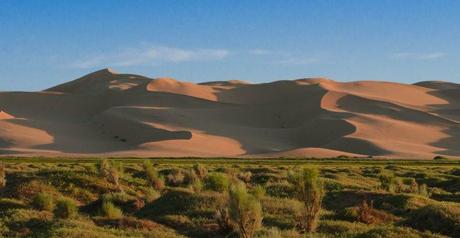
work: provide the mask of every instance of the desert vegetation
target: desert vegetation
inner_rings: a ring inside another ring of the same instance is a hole
[[[323,160],[281,159],[251,160],[229,159],[56,159],[37,158],[20,160],[4,159],[0,168],[0,236],[7,237],[244,237],[355,237],[359,238],[374,237],[460,237],[460,169],[458,161],[391,161],[340,159]]]

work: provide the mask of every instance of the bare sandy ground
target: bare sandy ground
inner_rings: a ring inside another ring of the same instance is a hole
[[[39,92],[0,92],[0,155],[41,156],[187,156],[213,157],[217,156],[260,157],[333,157],[341,155],[379,158],[431,159],[436,155],[460,157],[460,84],[434,81],[417,83],[413,85],[387,82],[365,81],[343,83],[323,78],[304,79],[257,84],[252,84],[241,81],[212,82],[197,84],[166,78],[153,79],[137,75],[116,73],[108,69],[104,69],[67,83]]]

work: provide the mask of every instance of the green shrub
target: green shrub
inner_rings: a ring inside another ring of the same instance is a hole
[[[225,174],[221,173],[210,173],[207,177],[205,181],[205,188],[211,190],[215,191],[220,192],[226,191],[228,189],[229,181],[228,177]]]
[[[32,202],[32,204],[36,209],[40,210],[53,211],[54,207],[54,203],[53,199],[51,195],[46,193],[40,192],[34,198]]]
[[[229,190],[229,211],[230,217],[233,223],[236,224],[240,237],[247,238],[254,237],[255,232],[261,228],[262,224],[262,208],[260,203],[255,197],[250,194],[248,194],[245,185],[241,183],[238,183],[231,186]]]
[[[102,214],[106,217],[110,219],[118,219],[123,217],[123,215],[122,210],[115,206],[113,203],[108,201],[104,201],[102,205]]]
[[[319,213],[321,209],[322,200],[324,195],[323,183],[319,175],[319,171],[317,168],[307,167],[298,173],[290,173],[288,179],[294,186],[296,191],[295,194],[297,199],[303,202],[305,207],[303,212],[300,218],[300,225],[309,232],[314,232],[317,226],[319,218]]]
[[[54,210],[55,217],[64,219],[76,217],[78,213],[78,209],[76,204],[73,199],[67,198],[62,198],[57,201],[56,207]]]

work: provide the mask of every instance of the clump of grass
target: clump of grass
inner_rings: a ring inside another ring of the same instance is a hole
[[[197,176],[201,179],[203,179],[207,176],[208,172],[207,168],[200,164],[196,164],[193,166],[193,170]]]
[[[191,190],[197,193],[201,192],[204,186],[202,181],[198,179],[196,180],[194,180],[189,186]]]
[[[39,210],[53,211],[53,210],[55,206],[54,201],[51,195],[47,193],[39,192],[34,198],[32,202],[33,207]]]
[[[117,162],[115,161],[111,163],[106,159],[103,160],[98,163],[99,175],[103,178],[107,179],[109,181],[114,184],[119,191],[123,191],[123,189],[119,181],[123,173],[123,165],[121,162]]]
[[[34,179],[27,182],[26,183],[22,183],[17,186],[15,190],[15,195],[20,199],[29,202],[31,202],[34,197],[39,193],[44,193],[51,194],[57,196],[58,196],[60,192],[56,191],[56,188],[39,180]]]
[[[110,219],[119,219],[123,217],[123,213],[121,209],[115,206],[112,202],[108,201],[104,201],[102,205],[102,214],[106,217]]]
[[[97,165],[98,173],[99,171],[99,176],[103,178],[107,178],[109,175],[109,171],[111,166],[110,165],[109,161],[106,159],[102,159],[104,160],[99,161]]]
[[[216,173],[210,173],[207,177],[205,181],[205,188],[211,190],[219,192],[223,192],[227,190],[229,185],[229,181],[228,177],[224,174],[215,172]]]
[[[256,185],[252,190],[251,193],[259,200],[263,198],[265,196],[266,192],[265,188],[264,187],[260,185]]]
[[[426,184],[422,184],[418,185],[418,191],[417,191],[419,195],[427,197],[430,197],[430,192],[429,192]]]
[[[400,179],[391,174],[382,174],[379,178],[381,184],[381,188],[389,192],[393,193],[397,192],[395,193],[401,192],[402,188],[402,183]]]
[[[109,171],[110,179],[111,182],[116,186],[119,191],[123,191],[123,189],[119,181],[123,173],[123,164],[120,162],[112,162],[112,165]]]
[[[92,163],[90,164],[83,165],[83,166],[88,174],[93,175],[97,175],[98,173],[98,166],[95,165],[97,164]]]
[[[173,169],[166,177],[166,184],[168,184],[170,186],[179,186],[183,184],[185,179],[185,176],[182,170],[183,169]]]
[[[2,162],[2,164],[0,164],[0,188],[2,188],[6,187],[6,171],[5,166]]]
[[[300,218],[300,226],[309,232],[313,232],[316,230],[319,218],[319,213],[321,209],[322,200],[324,195],[324,189],[322,180],[320,178],[318,169],[313,167],[304,167],[303,170],[297,173],[290,173],[288,178],[290,182],[294,184],[295,188],[295,195],[297,199],[303,202],[304,206],[304,210]]]
[[[247,183],[249,183],[251,181],[252,173],[249,171],[245,172],[241,172],[237,174],[237,178]]]
[[[78,214],[78,209],[76,204],[73,199],[67,198],[62,198],[58,200],[56,204],[56,208],[54,209],[54,213],[55,217],[63,219],[72,218],[76,217]]]
[[[253,196],[247,192],[245,185],[241,183],[238,183],[231,186],[229,190],[229,210],[230,218],[237,228],[239,233],[240,237],[246,238],[250,238],[254,236],[255,232],[261,228],[263,216],[262,215],[262,208],[260,202]]]
[[[144,192],[144,199],[147,203],[151,203],[152,202],[161,196],[159,192],[156,190],[152,188],[146,188]]]
[[[366,200],[363,200],[359,207],[358,207],[356,211],[357,215],[357,221],[367,224],[376,224],[394,221],[396,218],[390,214],[386,213],[387,212],[380,211],[374,208],[374,204],[372,200],[369,204]]]
[[[148,182],[153,188],[157,190],[161,190],[165,187],[163,179],[159,176],[157,171],[153,166],[149,160],[146,160],[143,164],[145,175]]]

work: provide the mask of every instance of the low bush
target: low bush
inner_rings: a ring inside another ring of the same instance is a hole
[[[109,219],[118,219],[124,216],[122,210],[115,206],[112,202],[108,201],[104,201],[101,209],[103,215]]]
[[[295,195],[298,200],[302,201],[305,207],[300,217],[300,226],[305,229],[309,232],[315,232],[319,219],[319,213],[321,209],[322,200],[324,196],[324,190],[322,181],[319,176],[319,169],[311,167],[307,167],[298,173],[290,173],[288,179],[295,187]]]
[[[56,208],[54,209],[54,213],[55,217],[63,219],[72,218],[76,217],[78,214],[78,209],[76,204],[72,199],[68,198],[62,198],[58,200],[56,204]]]
[[[220,173],[214,172],[216,173],[210,173],[207,177],[205,181],[205,187],[206,189],[215,191],[219,192],[223,192],[227,190],[229,185],[229,180],[226,174]]]
[[[248,193],[244,185],[240,183],[238,184],[234,184],[230,187],[229,194],[229,211],[230,217],[232,221],[238,229],[239,236],[245,238],[249,238],[254,237],[255,232],[261,228],[262,224],[262,208],[260,203],[255,197]]]
[[[53,199],[53,198],[50,194],[41,192],[34,197],[32,204],[36,209],[40,210],[53,211],[55,205]]]

